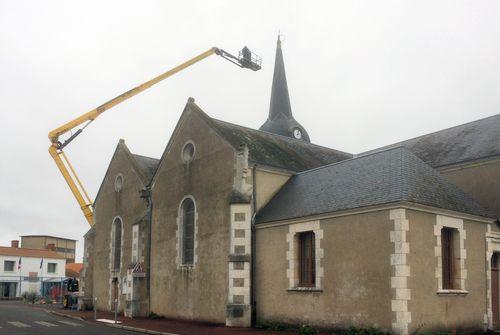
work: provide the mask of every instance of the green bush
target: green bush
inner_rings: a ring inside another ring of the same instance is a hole
[[[390,334],[373,327],[369,328],[362,328],[350,327],[350,328],[339,333],[342,335],[385,335]]]
[[[318,331],[314,328],[308,325],[302,325],[299,329],[299,333],[305,335],[309,335],[318,333],[316,332]]]
[[[269,322],[265,321],[267,322],[257,323],[255,326],[255,328],[264,330],[277,331],[282,331],[286,330],[286,326],[282,324],[273,322]]]
[[[22,295],[24,302],[34,304],[36,300],[37,302],[38,297],[36,293],[32,292],[23,292]]]
[[[151,312],[148,316],[149,319],[161,319],[162,317],[153,312]]]

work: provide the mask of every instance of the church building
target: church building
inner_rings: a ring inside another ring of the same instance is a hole
[[[500,324],[498,262],[500,250],[500,114],[356,155],[313,144],[306,129],[292,115],[281,43],[278,39],[268,119],[258,130],[212,118],[190,97],[160,160],[131,153],[122,139],[118,144],[94,203],[94,225],[85,236],[83,292],[101,310],[118,310],[128,316],[146,316],[152,313],[166,317],[247,327],[259,322],[308,325],[321,328],[375,327],[396,334],[407,334],[423,330],[477,330],[495,327]]]

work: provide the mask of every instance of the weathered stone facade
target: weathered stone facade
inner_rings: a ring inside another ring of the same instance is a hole
[[[224,323],[226,316],[226,311],[228,280],[228,266],[230,223],[229,210],[236,165],[236,151],[215,133],[197,113],[193,113],[188,104],[168,145],[152,183],[153,215],[152,227],[151,264],[156,271],[152,273],[151,284],[155,292],[151,297],[151,311],[169,317]],[[195,206],[195,233],[194,264],[183,266],[179,259],[180,246],[179,225],[180,205],[187,195],[193,199]],[[193,160],[187,163],[182,160],[182,149],[187,141],[193,142],[195,148]]]
[[[490,289],[489,263],[494,252],[500,251],[499,229],[490,218],[404,202],[365,209],[339,212],[255,224],[255,215],[289,183],[295,173],[255,163],[250,149],[245,144],[236,147],[193,102],[189,100],[153,177],[150,182],[122,141],[118,146],[100,190],[95,206],[96,225],[86,234],[84,287],[86,294],[98,297],[97,309],[113,310],[114,289],[118,292],[118,309],[129,315],[144,315],[150,312],[167,317],[225,324],[229,326],[249,326],[254,322],[268,321],[307,324],[320,327],[376,327],[399,334],[407,334],[423,329],[453,329],[476,330],[492,326]],[[457,289],[447,290],[442,288],[441,230],[446,227],[457,229]],[[298,233],[312,231],[315,237],[315,286],[305,288],[298,285]],[[193,262],[183,265],[184,222],[182,205],[185,199],[193,201]],[[123,221],[121,268],[113,272],[113,222],[118,216]],[[149,277],[132,277],[133,265],[139,262]],[[119,174],[123,179],[123,188],[117,191],[115,181]],[[194,148],[187,160],[185,156],[186,143]],[[149,248],[151,252],[151,268],[147,267]],[[152,231],[149,243],[148,229],[150,217]],[[152,289],[148,294],[148,278]],[[134,300],[134,312],[129,312]]]
[[[500,250],[500,227],[498,223],[500,196],[500,150],[488,143],[498,141],[489,121],[451,129],[452,134],[432,134],[358,156],[311,144],[305,130],[292,117],[285,79],[283,60],[279,59],[279,81],[273,86],[272,113],[264,132],[209,118],[190,98],[160,160],[130,154],[122,140],[118,145],[94,204],[95,225],[85,236],[83,289],[87,297],[97,298],[97,309],[112,310],[117,297],[119,311],[131,316],[154,313],[165,317],[240,326],[267,321],[331,328],[374,327],[397,334],[408,334],[426,330],[476,330],[493,327],[494,313],[500,303],[492,299],[492,291],[498,283],[493,282],[491,260]],[[468,150],[467,143],[454,143],[466,137],[468,142],[481,142],[479,153]],[[279,112],[279,105],[286,106],[286,113]]]
[[[454,218],[432,212],[395,206],[390,208],[361,213],[349,213],[302,222],[298,220],[259,226],[257,230],[257,269],[255,286],[257,294],[257,320],[297,324],[311,324],[328,328],[344,328],[354,324],[363,327],[376,327],[399,334],[408,334],[424,329],[436,330],[451,329],[475,331],[484,329],[487,312],[485,299],[487,288],[484,281],[486,277],[484,260],[485,236],[489,222],[470,219]],[[444,218],[452,221],[457,220],[463,222],[463,234],[467,236],[462,262],[467,273],[463,289],[452,291],[440,289],[437,281],[440,271],[436,271],[436,247],[435,228]],[[290,272],[294,270],[289,256],[291,234],[295,234],[300,225],[307,230],[322,229],[320,248],[322,249],[321,268],[322,279],[314,289],[295,288],[291,281]],[[306,227],[316,222],[317,227]]]
[[[116,149],[100,189],[94,205],[94,226],[85,237],[85,267],[83,292],[86,296],[93,297],[93,302],[99,310],[115,310],[115,298],[118,310],[129,315],[146,315],[148,311],[147,277],[133,277],[128,269],[140,262],[143,270],[147,269],[147,264],[149,248],[147,241],[149,234],[149,218],[147,200],[140,198],[140,193],[148,183],[148,177],[137,161],[129,151],[124,142],[120,141]],[[114,251],[116,242],[113,238],[116,227],[114,223],[118,220],[121,222],[119,261],[119,267],[115,267],[114,259],[116,255]],[[121,186],[117,183],[117,179],[121,179]],[[139,227],[134,230],[134,226]]]

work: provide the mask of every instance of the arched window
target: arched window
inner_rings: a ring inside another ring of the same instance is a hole
[[[113,268],[114,270],[118,270],[120,269],[121,261],[121,255],[122,233],[122,222],[120,218],[115,218],[114,222],[113,223]]]
[[[182,204],[182,265],[194,265],[194,239],[195,217],[195,206],[193,200],[187,197]]]

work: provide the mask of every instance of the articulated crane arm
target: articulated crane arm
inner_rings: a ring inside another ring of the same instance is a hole
[[[94,109],[63,125],[49,132],[48,136],[51,143],[49,150],[50,154],[71,190],[89,224],[93,226],[93,203],[64,152],[63,149],[73,140],[95,119],[104,112],[147,89],[165,79],[202,60],[214,54],[218,55],[226,59],[242,68],[248,68],[257,72],[261,67],[261,58],[254,54],[246,47],[241,50],[238,57],[232,55],[223,50],[214,47],[166,72],[122,94]],[[85,124],[61,143],[60,136],[83,124]]]

